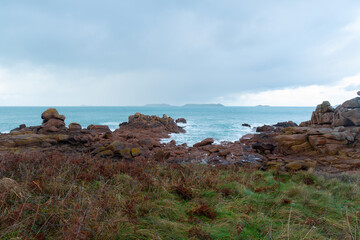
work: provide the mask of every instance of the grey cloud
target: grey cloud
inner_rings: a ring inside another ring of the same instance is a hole
[[[177,104],[192,102],[208,102],[219,97],[244,92],[253,92],[284,87],[295,87],[312,84],[326,84],[357,73],[360,49],[359,38],[353,39],[340,49],[329,54],[325,54],[327,46],[333,44],[339,44],[346,33],[342,30],[357,19],[360,8],[358,1],[286,1],[282,0],[268,1],[237,1],[233,0],[223,1],[167,1],[163,0],[153,1],[88,1],[82,0],[46,1],[3,1],[0,5],[0,64],[11,67],[23,62],[43,68],[54,76],[53,83],[73,83],[73,90],[66,93],[68,98],[74,98],[74,105],[93,100],[90,95],[102,95],[101,105],[126,105],[162,102]],[[140,95],[134,97],[131,92],[121,91],[121,87],[134,86]],[[114,77],[122,74],[128,76],[130,80]],[[116,97],[116,88],[122,93]],[[131,78],[126,73],[133,73]]]

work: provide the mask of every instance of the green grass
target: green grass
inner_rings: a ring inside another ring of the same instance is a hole
[[[94,158],[84,155],[63,155],[59,153],[48,154],[4,155],[0,157],[0,179],[5,177],[17,180],[18,186],[14,189],[0,187],[0,239],[360,239],[360,181],[358,175],[334,175],[302,172],[294,173],[265,172],[236,166],[216,167],[204,165],[179,165],[150,162],[115,162],[110,160]]]

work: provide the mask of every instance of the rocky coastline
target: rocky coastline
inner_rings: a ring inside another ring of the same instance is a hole
[[[186,123],[186,119],[182,118],[175,120],[165,115],[161,117],[144,115],[139,113],[129,116],[128,121],[120,124],[118,129],[112,132],[107,125],[90,125],[84,128],[79,123],[72,123],[65,127],[65,116],[59,114],[57,110],[52,108],[44,112],[41,117],[43,121],[41,126],[28,127],[23,124],[8,134],[0,134],[0,155],[11,153],[18,154],[33,152],[42,152],[57,151],[63,154],[70,154],[78,152],[94,157],[113,159],[115,161],[150,161],[176,163],[204,163],[214,165],[225,165],[234,164],[244,166],[250,166],[265,170],[277,170],[290,171],[307,170],[311,171],[315,170],[331,172],[356,171],[360,169],[360,97],[356,97],[334,108],[326,101],[318,105],[312,115],[310,120],[299,125],[293,122],[283,122],[270,126],[258,127],[255,134],[249,134],[234,142],[223,142],[219,144],[214,144],[214,140],[209,138],[190,146],[186,144],[177,145],[175,141],[166,144],[161,143],[161,139],[169,137],[171,133],[185,133],[184,129],[176,123]]]

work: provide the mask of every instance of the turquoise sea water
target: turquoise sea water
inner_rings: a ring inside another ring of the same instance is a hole
[[[165,114],[175,119],[182,117],[187,118],[187,124],[180,124],[185,127],[187,133],[183,134],[173,134],[171,138],[163,141],[167,142],[173,139],[179,144],[184,143],[192,144],[200,141],[208,137],[214,138],[216,142],[225,141],[233,141],[237,140],[242,136],[253,131],[253,128],[243,127],[242,124],[247,123],[254,127],[260,126],[264,124],[274,124],[278,122],[291,120],[297,123],[310,119],[314,107],[57,107],[59,113],[67,116],[65,121],[67,125],[73,122],[79,123],[85,128],[91,124],[100,124],[107,125],[114,131],[121,122],[127,121],[129,115],[139,112],[144,114],[161,116]],[[41,113],[49,107],[0,107],[0,132],[5,133],[15,128],[24,123],[28,126],[32,126],[41,125]]]

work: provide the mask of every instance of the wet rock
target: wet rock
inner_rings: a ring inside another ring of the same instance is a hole
[[[176,123],[182,123],[186,124],[187,122],[188,121],[184,118],[178,118],[177,120],[176,118]]]
[[[285,128],[288,127],[296,127],[299,125],[292,121],[288,121],[286,122],[280,122],[272,126]]]
[[[214,143],[214,139],[212,138],[207,138],[205,139],[200,142],[193,145],[193,147],[200,147],[213,144]]]
[[[268,125],[263,125],[265,126],[258,127],[256,128],[256,132],[273,132],[275,129],[275,127]]]
[[[247,127],[251,127],[251,125],[246,123],[243,123],[242,126]]]

